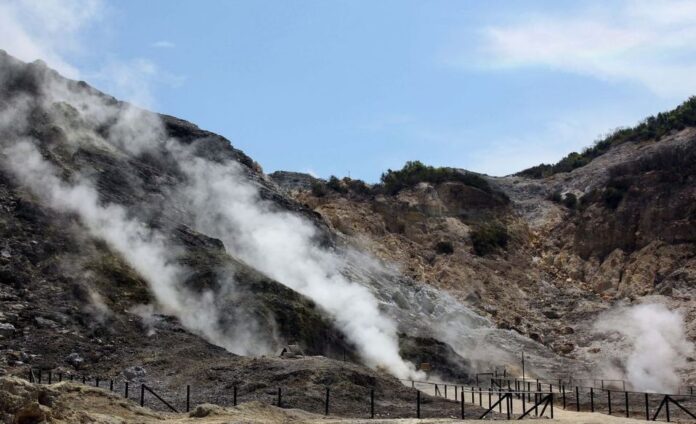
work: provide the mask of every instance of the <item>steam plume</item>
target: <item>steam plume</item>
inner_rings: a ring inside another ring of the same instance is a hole
[[[671,311],[661,304],[642,304],[634,306],[618,308],[601,316],[595,326],[595,330],[603,332],[616,332],[620,334],[630,353],[625,355],[618,354],[623,363],[622,373],[635,390],[665,393],[675,393],[681,382],[678,370],[686,365],[686,358],[695,352],[693,344],[687,341],[682,314],[677,311]]]
[[[275,209],[273,205],[260,199],[258,187],[242,172],[237,162],[215,163],[195,155],[175,139],[168,139],[163,124],[157,115],[89,93],[84,93],[49,77],[42,89],[45,110],[55,110],[57,105],[71,105],[66,118],[59,113],[54,114],[66,134],[66,143],[74,149],[82,143],[92,143],[117,155],[125,153],[137,155],[146,150],[154,153],[164,146],[176,157],[186,177],[185,187],[173,190],[188,212],[205,211],[193,214],[197,231],[223,239],[233,255],[316,302],[356,346],[365,363],[373,367],[382,367],[399,377],[416,376],[415,367],[400,357],[395,323],[379,310],[379,302],[367,287],[350,281],[339,271],[344,268],[340,256],[316,244],[316,228],[307,220],[295,214]],[[103,204],[91,183],[78,174],[72,183],[63,182],[54,166],[43,158],[36,147],[37,140],[26,138],[4,142],[5,165],[28,187],[47,204],[56,209],[77,214],[91,234],[105,240],[148,282],[155,297],[165,312],[177,316],[186,327],[203,335],[212,342],[237,353],[264,353],[271,349],[260,337],[254,337],[253,329],[240,324],[238,328],[220,328],[220,313],[214,299],[235,288],[232,281],[220,281],[221,293],[193,293],[182,284],[186,270],[177,264],[178,251],[164,234],[153,229],[117,204]],[[109,129],[103,139],[99,131],[105,127]]]
[[[249,343],[250,333],[243,327],[222,330],[219,326],[220,317],[211,292],[193,293],[182,285],[185,270],[175,263],[177,252],[173,245],[162,235],[136,219],[128,217],[125,208],[112,204],[102,205],[94,188],[86,181],[70,184],[63,182],[57,175],[56,169],[45,160],[30,141],[24,140],[4,148],[5,159],[4,163],[23,183],[52,208],[62,211],[78,214],[82,222],[92,235],[104,240],[130,264],[149,284],[151,290],[164,312],[178,317],[184,326],[202,335],[209,340],[231,351],[243,354],[265,352],[269,347],[259,338],[255,338],[254,343]]]
[[[189,211],[205,211],[194,216],[197,230],[221,239],[234,255],[287,286],[312,299],[332,317],[338,326],[356,346],[367,366],[387,368],[394,376],[405,378],[417,374],[413,366],[400,357],[395,323],[380,311],[378,301],[368,288],[347,279],[340,271],[344,267],[340,256],[316,245],[317,230],[311,223],[297,215],[278,210],[270,203],[262,200],[256,187],[244,177],[239,164],[232,162],[218,164],[190,155],[187,151],[174,146],[171,150],[177,151],[180,163],[184,163],[189,183],[182,192],[184,198],[190,202]]]

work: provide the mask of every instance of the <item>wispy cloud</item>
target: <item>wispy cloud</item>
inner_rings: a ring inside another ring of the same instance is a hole
[[[89,79],[100,83],[107,91],[125,99],[142,107],[153,108],[157,106],[155,91],[158,85],[164,85],[172,88],[181,86],[187,80],[185,76],[177,75],[164,70],[151,60],[142,58],[127,60],[110,60],[98,71],[88,75]]]
[[[573,150],[579,151],[591,144],[593,140],[601,139],[615,127],[617,122],[630,122],[630,118],[618,112],[598,111],[576,111],[572,114],[554,117],[544,126],[534,131],[507,137],[484,141],[485,148],[472,150],[467,158],[466,165],[469,169],[491,175],[500,176],[510,174],[541,163],[554,163]]]
[[[0,46],[9,53],[25,61],[43,60],[50,66],[67,76],[77,78],[80,74],[79,70],[65,58],[67,54],[80,51],[82,47],[81,38],[86,30],[102,18],[106,10],[104,2],[100,0],[19,0],[17,1],[0,1]]]
[[[634,0],[636,1],[611,2],[601,7],[596,6],[560,13],[532,13],[520,16],[505,24],[494,24],[481,29],[482,40],[478,58],[485,67],[504,68],[514,68],[538,66],[586,75],[610,81],[629,82],[641,84],[657,95],[663,97],[683,97],[696,92],[696,24],[696,2],[676,0],[656,1]]]
[[[162,48],[164,49],[173,48],[177,45],[169,41],[164,40],[160,40],[155,42],[151,44],[151,47],[156,48]]]
[[[409,149],[394,148],[389,155],[382,155],[381,169],[398,168],[407,160],[420,159],[432,165],[462,167],[472,171],[498,176],[508,175],[541,163],[554,163],[572,151],[579,151],[591,145],[593,141],[601,139],[616,129],[618,123],[633,123],[635,119],[630,112],[608,107],[598,106],[590,110],[573,109],[565,112],[550,113],[546,122],[533,127],[499,133],[481,134],[464,126],[446,128],[434,126],[426,122],[411,121],[407,126],[396,125],[389,127],[381,127],[373,131],[386,139],[402,139],[407,136],[410,141]],[[413,151],[420,152],[414,156]]]
[[[149,58],[119,58],[108,52],[96,51],[91,45],[91,38],[95,32],[103,30],[103,25],[98,28],[96,24],[106,20],[112,9],[102,0],[22,0],[14,1],[0,0],[0,48],[24,61],[42,60],[65,76],[76,79],[85,79],[120,97],[144,107],[156,107],[154,91],[157,85],[163,84],[170,87],[178,87],[186,80],[184,76],[173,74],[162,69]],[[73,53],[95,56],[99,65],[92,69],[80,69],[71,59]],[[152,47],[167,48],[174,47],[173,43],[166,41],[157,41]]]

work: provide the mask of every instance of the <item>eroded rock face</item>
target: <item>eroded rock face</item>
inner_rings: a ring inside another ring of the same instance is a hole
[[[693,300],[696,282],[694,173],[686,166],[676,172],[662,159],[650,162],[666,146],[693,148],[696,130],[687,129],[657,142],[624,143],[581,168],[543,180],[530,180],[520,177],[485,178],[494,190],[490,192],[458,182],[422,183],[394,194],[372,193],[358,195],[334,192],[318,197],[311,193],[312,177],[283,171],[267,177],[255,162],[223,138],[176,118],[160,115],[167,136],[176,138],[201,157],[214,162],[235,161],[271,208],[298,214],[317,225],[317,244],[334,248],[339,242],[366,251],[396,267],[400,276],[442,289],[510,332],[518,333],[569,357],[592,354],[591,321],[616,300],[660,294],[674,307],[686,309],[690,337],[696,335]],[[8,352],[27,350],[38,367],[64,364],[66,355],[74,352],[81,359],[80,370],[119,373],[128,366],[141,363],[149,371],[167,361],[178,365],[181,354],[216,362],[230,354],[190,333],[174,318],[158,315],[150,322],[155,337],[146,337],[141,317],[132,312],[134,307],[153,304],[153,297],[142,277],[100,239],[88,236],[78,218],[48,208],[4,170],[0,171],[0,296],[3,303],[0,334]],[[307,298],[260,273],[228,254],[222,242],[192,229],[191,211],[168,195],[186,177],[173,155],[164,150],[127,155],[107,143],[110,126],[87,129],[79,108],[62,101],[45,106],[32,103],[30,132],[42,153],[68,179],[84,174],[92,176],[101,201],[122,205],[154,228],[168,232],[184,251],[180,259],[190,269],[184,284],[196,292],[216,289],[219,272],[234,277],[239,291],[214,298],[226,306],[223,321],[228,329],[239,323],[236,310],[250,310],[270,336],[282,338],[283,343],[299,343],[307,353],[354,358],[354,349],[321,309]],[[0,53],[0,109],[14,96],[41,96],[41,79],[56,76],[42,64],[26,65]],[[510,238],[507,245],[484,255],[475,254],[471,237],[476,230],[493,222],[505,227]],[[441,359],[449,355],[449,346],[428,337],[409,335],[400,339],[416,361],[420,351]],[[553,192],[574,193],[582,200],[575,211],[548,199]],[[100,97],[112,107],[122,104],[80,82],[66,82],[68,89]],[[80,143],[68,143],[68,128],[80,128]],[[387,301],[406,309],[410,300],[397,295]],[[622,190],[607,203],[607,189]],[[635,164],[616,171],[610,171],[621,164]]]
[[[696,130],[688,128],[658,141],[622,144],[583,167],[542,180],[531,180],[517,176],[488,179],[490,185],[511,199],[510,203],[459,183],[421,184],[393,195],[358,196],[334,192],[318,198],[302,189],[294,193],[298,200],[318,211],[330,226],[381,258],[399,265],[403,272],[416,280],[445,289],[492,319],[501,327],[521,333],[567,356],[587,355],[594,362],[599,356],[586,348],[592,339],[592,323],[598,312],[606,309],[619,299],[639,300],[646,296],[661,294],[688,312],[693,310],[696,252],[696,177],[693,166],[677,157],[693,155],[696,148]],[[504,222],[513,238],[510,247],[490,257],[480,257],[472,253],[471,234],[477,226],[490,221]],[[575,194],[580,200],[579,208],[573,209],[549,200],[554,192]],[[696,325],[686,322],[692,335],[696,331]],[[437,247],[446,244],[447,253]],[[680,164],[675,167],[669,164],[676,160]]]
[[[0,413],[6,422],[19,423],[24,423],[28,424],[33,423],[50,422],[51,416],[51,412],[50,408],[53,404],[58,392],[46,386],[36,386],[24,380],[15,378],[0,378]],[[6,421],[9,419],[13,421]]]
[[[311,190],[313,185],[321,180],[311,175],[305,173],[282,171],[277,171],[267,175],[271,180],[283,189],[289,192],[300,190]]]

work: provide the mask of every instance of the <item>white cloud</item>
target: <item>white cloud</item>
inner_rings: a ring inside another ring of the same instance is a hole
[[[156,48],[174,48],[175,44],[169,41],[164,40],[160,40],[155,42],[151,44],[151,47]]]
[[[626,1],[619,3],[610,3],[604,8],[589,8],[562,14],[541,13],[522,15],[509,24],[488,26],[482,30],[483,43],[480,51],[484,66],[503,68],[517,68],[527,66],[539,66],[591,76],[611,81],[639,83],[661,97],[684,97],[696,92],[696,79],[692,78],[696,71],[696,3],[690,1],[668,0],[664,1]]]
[[[79,52],[81,48],[80,38],[84,31],[100,19],[107,8],[101,0],[22,0],[16,1],[0,0],[0,47],[22,60],[29,61],[40,59],[66,76],[77,78],[81,72],[64,58],[66,54]]]

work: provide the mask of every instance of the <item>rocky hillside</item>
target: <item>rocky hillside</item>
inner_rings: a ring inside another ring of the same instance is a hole
[[[0,367],[0,373],[27,375],[29,367],[56,374],[149,381],[169,395],[188,382],[195,383],[211,400],[235,383],[248,396],[262,396],[280,386],[302,390],[302,400],[315,391],[318,400],[326,385],[399,393],[400,384],[394,377],[424,377],[414,366],[426,361],[442,377],[463,381],[472,378],[472,364],[441,337],[434,336],[429,321],[422,319],[427,311],[414,309],[414,299],[427,297],[433,303],[439,294],[421,291],[417,283],[355,250],[323,221],[320,215],[288,195],[270,180],[256,163],[223,138],[179,119],[144,111],[99,92],[82,82],[66,80],[40,62],[25,64],[0,51]],[[251,360],[259,357],[274,358],[287,345],[315,359],[302,365],[294,358]],[[498,331],[485,319],[476,324]]]
[[[145,381],[174,397],[191,382],[205,397],[227,405],[230,386],[237,385],[249,399],[267,399],[279,385],[295,391],[297,405],[311,410],[327,386],[344,388],[346,392],[392,394],[389,405],[405,409],[413,397],[395,378],[438,378],[468,382],[474,373],[505,366],[509,372],[519,373],[519,352],[526,352],[528,376],[590,375],[614,345],[591,331],[596,316],[619,302],[651,295],[689,314],[689,337],[694,338],[694,208],[693,129],[689,127],[655,140],[625,141],[580,167],[540,179],[521,176],[494,178],[454,169],[437,169],[413,161],[401,170],[386,172],[384,184],[374,187],[353,179],[322,181],[307,175],[287,172],[264,174],[261,167],[227,140],[183,120],[142,110],[98,91],[83,82],[69,81],[39,62],[27,64],[0,53],[0,372],[25,376],[30,367],[56,373]],[[343,402],[348,415],[363,398]],[[286,347],[302,355],[277,356]]]
[[[656,300],[684,313],[688,338],[696,340],[696,168],[696,128],[685,126],[654,138],[639,136],[623,139],[567,172],[556,170],[543,177],[526,171],[512,177],[484,177],[492,190],[483,190],[459,181],[428,181],[427,176],[394,192],[385,188],[385,182],[359,190],[352,189],[358,184],[350,179],[327,181],[315,180],[311,189],[288,183],[282,174],[270,175],[295,198],[320,213],[329,226],[382,259],[398,264],[401,271],[414,279],[441,288],[497,323],[550,347],[559,354],[598,363],[604,360],[604,354],[614,350],[593,334],[593,324],[599,313],[615,306]]]

